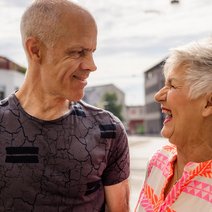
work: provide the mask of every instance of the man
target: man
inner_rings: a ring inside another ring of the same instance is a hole
[[[129,157],[126,133],[120,121],[110,113],[86,104],[80,100],[83,96],[85,87],[90,73],[96,70],[93,58],[93,53],[96,49],[97,29],[95,21],[89,12],[77,5],[66,0],[37,0],[25,11],[21,23],[21,35],[28,62],[28,68],[23,86],[15,93],[11,95],[0,103],[0,211],[42,212],[67,211],[81,212],[86,211],[106,211],[123,212],[129,210],[128,200],[129,196],[128,178],[129,174]]]

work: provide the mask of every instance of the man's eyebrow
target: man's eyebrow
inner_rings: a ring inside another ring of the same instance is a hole
[[[68,53],[76,50],[78,50],[89,51],[87,52],[92,51],[93,52],[97,49],[93,49],[85,48],[81,46],[75,46],[71,47],[65,50],[67,51],[64,51]]]
[[[70,47],[65,50],[68,51],[72,51],[80,49],[85,49],[83,47],[79,46],[72,46],[74,47]]]

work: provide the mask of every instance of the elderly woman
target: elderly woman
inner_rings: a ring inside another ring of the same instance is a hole
[[[165,117],[160,135],[169,139],[170,145],[164,147],[153,156],[148,165],[145,181],[135,211],[162,212],[201,212],[207,212],[212,211],[212,38],[198,43],[193,43],[173,50],[166,62],[164,67],[165,83],[164,87],[156,93],[155,97],[156,101],[160,103],[162,112]]]

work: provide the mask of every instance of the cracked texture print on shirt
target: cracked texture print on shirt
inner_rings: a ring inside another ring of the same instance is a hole
[[[119,120],[111,114],[103,110],[91,106],[81,101],[70,105],[70,113],[56,120],[50,121],[43,121],[31,116],[24,111],[14,94],[1,101],[0,106],[0,211],[33,211],[37,212],[46,211],[104,211],[104,191],[103,186],[112,185],[120,182],[129,177],[129,157],[127,140],[125,131],[123,126]]]

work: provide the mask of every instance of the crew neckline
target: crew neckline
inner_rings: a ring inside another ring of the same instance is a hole
[[[14,102],[24,115],[28,117],[29,118],[41,123],[53,123],[58,122],[63,120],[69,116],[73,110],[73,106],[77,104],[76,102],[70,102],[69,105],[69,112],[68,112],[62,116],[58,118],[51,120],[46,120],[40,119],[36,117],[31,115],[25,111],[21,105],[19,100],[16,96],[14,92],[12,95],[11,95]]]

